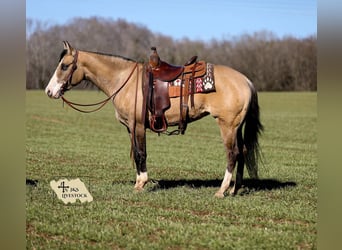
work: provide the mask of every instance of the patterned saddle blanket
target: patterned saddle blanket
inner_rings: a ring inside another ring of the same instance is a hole
[[[193,82],[194,86],[193,87],[191,82],[189,85],[189,94],[204,93],[216,92],[215,86],[214,73],[214,68],[213,64],[209,63],[206,63],[206,74],[200,77],[195,78]],[[184,80],[182,84],[182,76],[181,74],[178,78],[173,81],[169,82],[168,81],[169,96],[170,98],[179,97],[181,96],[181,84],[184,89]]]

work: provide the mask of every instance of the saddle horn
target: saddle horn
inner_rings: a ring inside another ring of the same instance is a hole
[[[160,64],[160,58],[157,52],[157,51],[156,47],[151,47],[152,52],[150,56],[149,63],[149,64],[152,69],[157,68]]]

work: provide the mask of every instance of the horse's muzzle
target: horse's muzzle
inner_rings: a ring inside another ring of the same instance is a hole
[[[47,92],[46,93],[48,96],[49,97],[51,98],[52,97],[52,93],[49,89],[45,91]]]
[[[46,89],[45,92],[48,96],[48,97],[56,99],[59,99],[64,93],[63,89],[58,90],[55,94],[50,89]]]

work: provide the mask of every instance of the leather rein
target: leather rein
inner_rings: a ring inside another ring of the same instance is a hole
[[[99,110],[108,103],[108,101],[112,99],[114,100],[115,97],[120,91],[127,83],[129,81],[138,65],[138,63],[136,63],[133,68],[127,79],[123,83],[114,93],[104,100],[96,103],[88,104],[83,104],[72,102],[68,100],[62,95],[61,97],[63,101],[63,105],[65,103],[75,110],[84,113],[91,113]],[[75,53],[74,59],[72,63],[73,64],[72,69],[67,78],[67,79],[62,87],[62,94],[72,88],[71,79],[72,81],[72,76],[75,71],[77,68],[78,51],[76,49],[76,55]],[[100,106],[92,110],[83,110],[76,107],[87,107],[98,106],[99,104]],[[137,80],[138,82],[138,77]]]

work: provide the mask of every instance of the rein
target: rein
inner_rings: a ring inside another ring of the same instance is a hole
[[[104,105],[108,103],[109,99],[110,101],[113,97],[113,101],[115,97],[120,91],[127,83],[129,81],[138,65],[138,63],[136,63],[133,68],[131,72],[125,82],[110,96],[104,100],[96,103],[88,104],[83,104],[72,102],[68,100],[63,96],[61,96],[64,105],[64,102],[69,105],[73,109],[83,113],[91,113],[100,110]],[[100,106],[92,110],[83,110],[79,108],[78,108],[75,106],[81,107],[85,107],[98,106],[99,104]],[[69,81],[70,81],[73,71],[72,72],[68,80]]]

